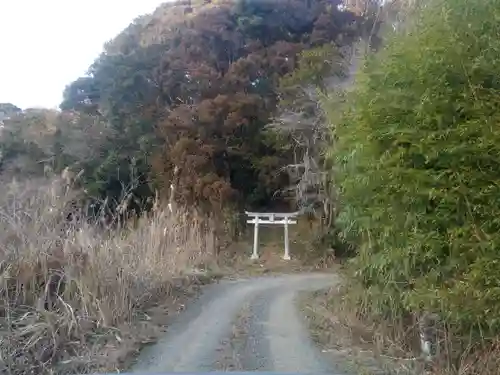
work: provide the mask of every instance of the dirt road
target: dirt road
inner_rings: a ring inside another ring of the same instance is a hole
[[[235,327],[241,324],[241,318],[245,319],[243,334],[237,338],[242,345],[230,345],[236,352],[230,355],[237,359],[238,367],[233,369],[239,371],[268,371],[302,373],[336,373],[334,364],[330,363],[314,345],[310,339],[302,317],[295,303],[295,296],[298,291],[319,289],[333,285],[337,282],[336,276],[329,274],[297,274],[299,275],[271,276],[232,281],[223,281],[218,284],[209,286],[200,298],[186,309],[171,326],[165,337],[153,346],[145,349],[131,371],[144,373],[212,371],[221,369],[228,357],[227,348],[231,340],[235,340],[234,333]]]

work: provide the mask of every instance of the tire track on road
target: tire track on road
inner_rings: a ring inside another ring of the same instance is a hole
[[[144,350],[132,371],[145,373],[178,372],[202,372],[213,371],[222,366],[220,348],[225,339],[230,338],[235,325],[244,324],[244,336],[237,338],[240,343],[232,343],[242,371],[274,371],[312,373],[332,373],[332,367],[324,361],[319,350],[315,347],[295,306],[294,296],[298,291],[320,289],[330,286],[338,280],[333,274],[297,274],[296,275],[270,276],[234,281],[223,281],[217,285],[210,286],[197,302],[188,308],[170,328],[165,337],[155,345]],[[247,320],[241,321],[242,317]]]

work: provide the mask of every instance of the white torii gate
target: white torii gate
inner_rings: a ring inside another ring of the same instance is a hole
[[[258,248],[259,224],[284,225],[284,242],[285,250],[283,258],[285,260],[290,260],[289,245],[289,237],[288,224],[297,224],[296,220],[292,220],[299,214],[299,212],[287,213],[261,213],[251,212],[245,211],[246,215],[250,218],[246,223],[254,224],[254,237],[253,250],[251,258],[253,261],[259,258],[258,252]]]

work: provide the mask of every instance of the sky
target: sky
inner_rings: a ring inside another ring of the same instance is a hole
[[[42,0],[0,0],[0,103],[11,103],[21,108],[41,107],[56,108],[60,104],[65,86],[84,74],[102,50],[104,43],[111,39],[131,23],[133,19],[140,15],[153,12],[164,0]]]

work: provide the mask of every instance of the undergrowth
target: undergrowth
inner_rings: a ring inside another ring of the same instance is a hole
[[[390,37],[382,50],[368,57],[352,91],[346,94],[345,113],[335,125],[335,142],[330,151],[335,167],[335,178],[341,205],[337,225],[342,229],[340,237],[358,250],[350,266],[356,285],[350,289],[346,301],[356,317],[383,334],[386,344],[410,353],[418,349],[419,333],[423,333],[426,341],[431,343],[428,365],[437,374],[497,374],[499,366],[500,304],[500,199],[500,131],[500,58],[500,0],[432,0],[425,2],[413,15],[407,26]],[[336,108],[330,108],[330,117],[334,123]]]
[[[62,182],[33,181],[25,184],[15,183],[5,186],[0,198],[0,374],[43,374],[82,373],[92,371],[112,371],[120,368],[123,355],[115,353],[126,337],[132,321],[149,307],[171,295],[180,276],[197,265],[209,263],[213,258],[212,241],[200,223],[182,214],[174,215],[157,207],[148,215],[123,226],[107,230],[87,220],[69,220],[72,214],[76,218],[74,190],[66,188]],[[136,330],[128,339],[140,341],[145,338]],[[136,343],[132,342],[127,350],[132,351]]]
[[[500,363],[500,338],[476,340],[472,336],[456,336],[456,328],[444,320],[433,322],[432,328],[433,342],[436,348],[432,360],[428,362],[422,355],[420,344],[420,326],[416,316],[409,312],[389,317],[383,315],[375,304],[382,299],[380,295],[375,295],[368,291],[360,284],[355,281],[348,282],[339,289],[332,289],[323,297],[316,297],[313,305],[316,311],[316,319],[322,319],[323,329],[329,331],[334,337],[334,343],[352,352],[365,353],[362,357],[363,367],[372,358],[376,360],[377,367],[383,368],[385,374],[431,374],[442,375],[471,374],[492,375],[497,374]],[[318,311],[327,312],[318,318]],[[323,308],[318,308],[319,303]]]

